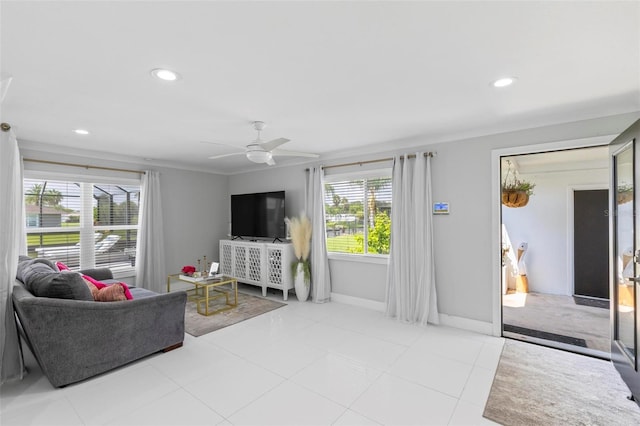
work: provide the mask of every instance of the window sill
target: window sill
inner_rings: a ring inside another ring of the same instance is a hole
[[[136,272],[134,267],[126,267],[124,268],[112,268],[112,272],[115,280],[116,279],[135,277],[136,276]]]
[[[357,262],[373,264],[388,265],[389,255],[375,255],[369,254],[365,255],[361,254],[334,253],[333,253],[328,253],[328,260],[333,260],[353,262]]]

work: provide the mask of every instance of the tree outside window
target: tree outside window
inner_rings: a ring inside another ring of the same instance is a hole
[[[378,178],[367,178],[333,182],[325,184],[325,209],[327,240],[327,247],[329,252],[358,254],[388,254],[390,243],[391,177],[380,177]]]
[[[98,184],[84,183],[71,180],[54,180],[25,178],[23,182],[27,237],[27,248],[29,256],[45,258],[54,261],[61,261],[74,270],[83,267],[109,267],[113,269],[126,269],[134,266],[137,240],[140,188],[140,184]],[[81,252],[86,260],[81,266]]]

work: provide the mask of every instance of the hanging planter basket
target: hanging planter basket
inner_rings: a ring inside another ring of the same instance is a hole
[[[513,208],[523,207],[527,205],[529,201],[529,195],[527,191],[519,190],[502,190],[502,204],[508,207]]]
[[[536,185],[532,182],[520,179],[517,171],[510,160],[506,160],[507,169],[502,181],[501,194],[501,203],[507,207],[514,208],[524,207],[528,204],[530,196],[533,195],[533,189]]]

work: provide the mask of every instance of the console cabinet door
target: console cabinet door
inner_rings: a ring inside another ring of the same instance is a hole
[[[262,283],[264,280],[263,278],[265,269],[263,263],[263,257],[264,247],[260,246],[246,246],[246,274],[248,280],[258,284]]]
[[[219,247],[220,255],[220,271],[222,274],[235,277],[235,274],[233,268],[233,246],[227,241],[220,241],[220,249]]]
[[[249,242],[226,240],[221,240],[219,244],[220,250],[220,272],[235,278],[241,282],[262,286],[264,296],[267,287],[282,290],[284,300],[287,300],[287,291],[294,287],[291,271],[291,265],[293,258],[293,248],[291,244],[283,243],[275,244],[256,242]]]

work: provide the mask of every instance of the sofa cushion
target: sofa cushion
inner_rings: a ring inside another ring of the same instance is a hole
[[[26,279],[25,286],[33,295],[40,297],[59,298],[64,299],[85,300],[90,301],[94,300],[92,294],[79,273],[71,272],[39,272],[30,274]]]
[[[27,277],[34,273],[43,273],[58,272],[57,268],[50,260],[39,258],[31,258],[27,256],[21,256],[20,255],[16,274],[16,278],[24,284],[26,284]]]
[[[134,299],[141,299],[145,298],[158,296],[158,293],[156,293],[150,290],[144,289],[145,288],[133,287],[135,288],[130,288],[130,292],[131,292]]]

